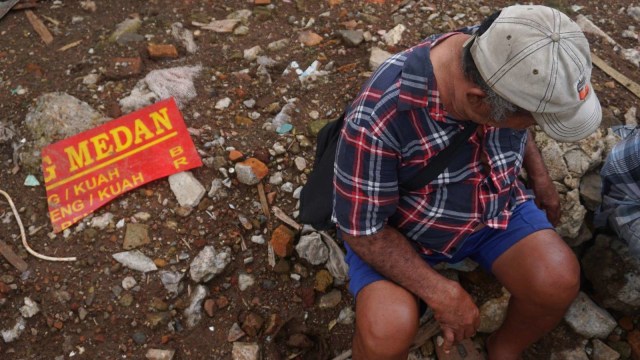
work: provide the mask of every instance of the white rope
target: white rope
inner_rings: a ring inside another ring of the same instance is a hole
[[[19,226],[23,245],[30,254],[40,259],[51,261],[75,261],[78,259],[75,257],[52,257],[40,254],[35,251],[28,245],[23,225],[21,219],[15,206],[9,194],[0,189],[0,193],[7,199],[16,219]]]

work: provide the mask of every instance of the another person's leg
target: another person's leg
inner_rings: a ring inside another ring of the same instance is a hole
[[[523,351],[556,326],[561,320],[579,291],[579,264],[574,254],[548,222],[544,213],[537,208],[531,201],[516,208],[507,229],[503,231],[494,231],[489,240],[475,257],[485,268],[489,267],[496,277],[511,294],[507,316],[503,324],[488,340],[487,349],[491,360],[503,360],[518,359]]]
[[[354,360],[367,359],[377,359],[381,360],[392,359],[406,359],[411,344],[417,332],[419,319],[419,304],[417,298],[407,290],[386,279],[362,260],[346,245],[347,251],[346,261],[349,265],[350,289],[356,300],[356,325],[352,348]]]

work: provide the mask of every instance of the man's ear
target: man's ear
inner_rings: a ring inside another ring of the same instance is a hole
[[[473,113],[476,119],[484,119],[488,120],[488,116],[491,110],[489,105],[484,101],[486,94],[481,88],[473,86],[467,89],[465,93],[468,109],[466,110],[470,113]]]

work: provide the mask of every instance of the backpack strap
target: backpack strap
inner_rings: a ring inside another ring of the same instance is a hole
[[[416,190],[428,184],[436,178],[446,169],[454,155],[460,150],[462,144],[470,138],[477,127],[477,123],[472,122],[465,126],[462,132],[456,134],[449,145],[433,157],[426,166],[425,166],[412,178],[400,186],[402,190],[409,191]]]

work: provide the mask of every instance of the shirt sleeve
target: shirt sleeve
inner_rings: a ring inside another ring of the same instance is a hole
[[[334,196],[333,221],[337,223],[340,230],[352,236],[360,236],[371,235],[382,229],[389,217],[395,213],[399,197],[398,184],[398,168],[400,159],[399,152],[383,140],[384,136],[378,136],[372,133],[367,125],[361,125],[348,121],[345,127],[342,131],[336,152],[336,158],[334,170]]]

